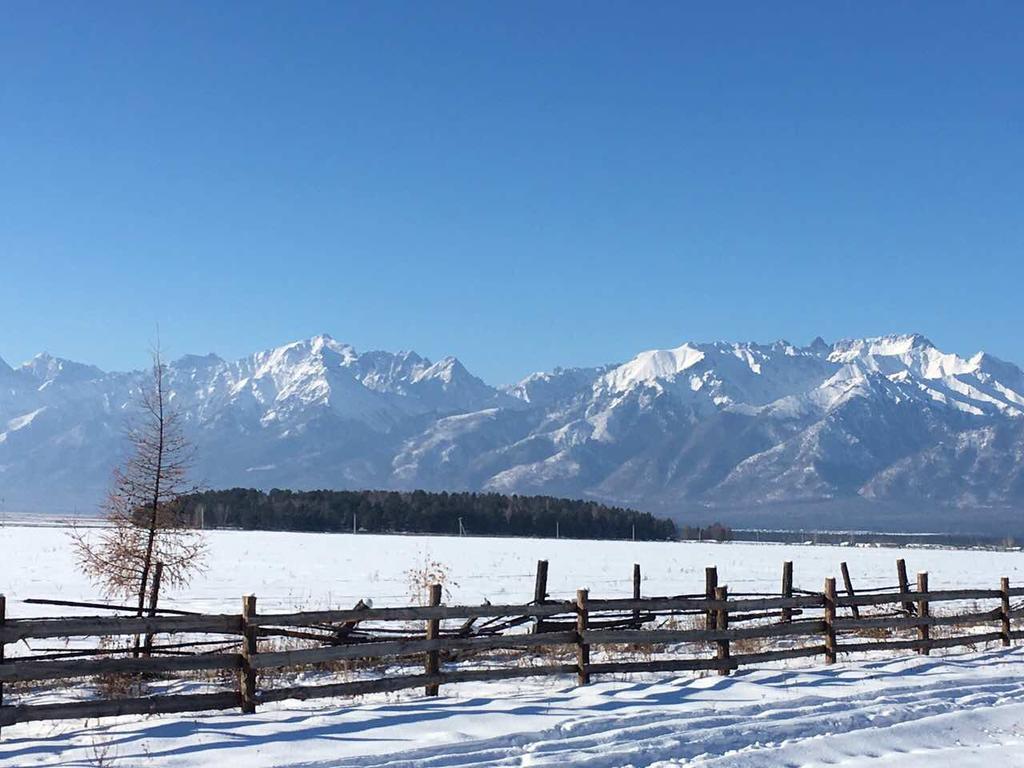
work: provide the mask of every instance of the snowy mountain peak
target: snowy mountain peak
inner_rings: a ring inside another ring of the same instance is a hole
[[[809,377],[820,379],[824,370],[819,356],[781,340],[770,344],[718,342],[704,343],[688,342],[674,349],[647,351],[609,372],[595,386],[607,393],[625,393],[638,388],[675,391],[677,395],[711,401],[717,406],[746,403],[759,406],[801,390],[809,384]]]
[[[438,379],[446,384],[450,384],[458,378],[464,376],[471,376],[458,359],[450,356],[447,356],[436,363],[424,369],[417,374],[413,381],[421,381],[429,379]]]
[[[979,374],[987,380],[996,380],[1004,384],[1011,385],[1019,391],[1024,391],[1024,371],[1016,365],[984,352],[979,352],[970,359],[969,363]]]
[[[55,381],[63,383],[87,381],[100,378],[105,374],[99,368],[52,356],[48,353],[44,352],[38,354],[29,361],[20,366],[18,370],[30,376],[42,384]]]
[[[904,370],[916,376],[926,379],[936,379],[972,373],[978,369],[975,363],[954,354],[944,353],[922,334],[897,335],[837,342],[828,358],[831,361],[845,364],[858,362],[868,370],[891,376]]]
[[[705,359],[705,351],[689,343],[685,343],[677,348],[664,350],[652,350],[641,353],[628,362],[611,371],[604,376],[603,381],[612,391],[624,391],[639,384],[647,384],[660,380],[673,380],[680,373],[696,365]]]
[[[326,352],[337,354],[343,357],[348,358],[356,353],[353,346],[348,344],[340,342],[336,340],[328,334],[321,334],[312,337],[304,342],[314,354],[322,354]]]
[[[868,357],[873,356],[900,356],[935,348],[934,344],[921,334],[897,334],[878,337],[871,337],[856,339],[846,339],[838,341],[833,347],[832,354],[837,359],[848,359],[852,356]]]
[[[286,344],[254,355],[252,360],[256,368],[255,376],[260,377],[282,375],[292,378],[296,375],[306,375],[323,372],[329,368],[346,367],[358,358],[353,346],[340,343],[325,334]]]

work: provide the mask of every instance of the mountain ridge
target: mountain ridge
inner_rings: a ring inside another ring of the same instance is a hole
[[[167,364],[169,387],[200,455],[197,476],[211,487],[374,488],[523,492],[588,498],[662,513],[729,517],[730,510],[775,510],[775,506],[842,501],[919,509],[923,525],[932,506],[961,510],[960,522],[985,524],[986,510],[1015,510],[1024,506],[1024,371],[983,351],[967,358],[942,351],[922,334],[894,334],[826,343],[821,337],[802,347],[786,342],[686,342],[672,349],[646,350],[621,363],[534,373],[503,387],[491,386],[469,372],[455,356],[434,362],[413,352],[364,351],[322,334],[228,361],[214,354],[186,355]],[[17,368],[0,361],[0,495],[10,507],[88,509],[100,499],[110,472],[124,451],[119,432],[144,372],[112,372],[43,353]],[[785,510],[763,513],[770,523],[785,522]]]

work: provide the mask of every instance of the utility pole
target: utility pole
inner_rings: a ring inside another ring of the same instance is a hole
[[[558,520],[556,520],[556,539],[560,539],[560,524]]]
[[[352,533],[355,534],[357,533],[357,517],[356,513],[353,513],[352,524]]]

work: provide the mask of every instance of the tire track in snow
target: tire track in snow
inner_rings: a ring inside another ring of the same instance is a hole
[[[677,698],[668,711],[655,705],[630,714],[587,716],[570,719],[552,728],[407,752],[311,764],[326,768],[476,768],[484,766],[587,766],[591,768],[613,768],[679,764],[687,761],[699,765],[785,765],[782,752],[793,751],[793,744],[817,741],[816,749],[828,751],[821,741],[844,741],[848,753],[852,744],[873,744],[897,727],[974,711],[1017,705],[1024,713],[1024,680],[994,681],[990,675],[979,674],[929,680],[927,667],[900,679],[914,682],[899,686],[873,680],[876,689],[845,697],[813,694],[720,710],[704,701],[689,708],[685,701],[690,686],[679,686]],[[841,678],[823,678],[818,684],[832,689],[865,681],[843,682]],[[737,676],[732,684],[758,687]],[[824,762],[841,764],[842,754]],[[795,683],[792,688],[800,689],[809,684]],[[777,694],[780,686],[768,686]]]

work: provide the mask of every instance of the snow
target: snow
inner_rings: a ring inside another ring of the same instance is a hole
[[[410,600],[408,570],[433,559],[450,568],[451,601],[469,604],[524,602],[532,598],[536,561],[549,560],[549,589],[554,597],[570,598],[580,588],[590,588],[594,597],[631,596],[633,562],[642,564],[644,594],[659,595],[703,592],[705,566],[717,565],[720,582],[735,592],[777,591],[783,560],[793,560],[795,586],[820,592],[825,578],[836,575],[839,561],[847,561],[856,586],[864,588],[895,585],[895,559],[904,556],[911,571],[928,571],[933,588],[966,586],[998,588],[999,578],[1007,575],[1013,583],[1024,583],[1024,555],[1018,552],[929,549],[896,550],[888,548],[736,543],[595,541],[469,537],[397,536],[245,531],[209,531],[209,566],[185,594],[173,595],[173,607],[212,612],[237,611],[242,594],[257,594],[261,611],[349,607],[362,598],[372,598],[379,606],[405,604]],[[90,600],[96,593],[77,573],[64,527],[10,525],[0,529],[0,582],[8,599],[8,616],[47,615],[47,608],[17,603],[26,596]]]
[[[46,410],[45,406],[10,420],[7,424],[8,431],[17,431],[24,428],[32,423],[38,415]]]
[[[677,348],[668,350],[654,350],[641,353],[629,362],[615,369],[604,376],[604,384],[612,391],[624,391],[639,383],[647,383],[660,379],[672,378],[677,374],[690,368],[705,359],[705,352],[689,344],[685,344]]]
[[[581,465],[572,459],[571,451],[566,450],[560,451],[540,461],[529,464],[521,464],[508,470],[496,474],[487,483],[486,490],[503,493],[513,493],[519,488],[528,487],[532,483],[539,484],[556,480],[570,479],[579,473]]]
[[[0,763],[20,766],[87,765],[100,753],[113,765],[177,767],[244,765],[260,768],[368,767],[419,768],[505,766],[586,766],[590,768],[702,766],[895,766],[917,768],[951,765],[967,768],[1024,764],[1024,651],[954,655],[939,659],[912,658],[785,670],[778,668],[740,672],[728,678],[709,677],[598,682],[586,688],[573,688],[569,682],[508,686],[465,684],[428,701],[417,695],[370,700],[354,706],[339,701],[264,707],[254,715],[231,713],[189,717],[125,718],[97,723],[14,726],[4,730]]]
[[[231,712],[25,724],[4,728],[0,748],[1,766],[110,765],[170,767],[243,765],[270,768],[505,766],[618,767],[839,765],[851,767],[1024,765],[1024,649],[988,649],[928,657],[864,655],[828,668],[811,658],[743,670],[731,676],[660,675],[599,677],[593,685],[578,689],[569,677],[510,683],[471,683],[444,687],[438,699],[425,699],[418,692],[264,706],[253,716]],[[928,570],[933,588],[997,586],[1000,575],[1024,581],[1024,553],[760,544],[667,543],[210,531],[209,568],[172,604],[193,610],[238,611],[241,594],[256,593],[261,612],[348,605],[368,596],[379,606],[407,604],[412,599],[407,571],[436,560],[449,566],[451,602],[524,601],[532,596],[535,560],[549,559],[551,595],[565,598],[582,586],[603,597],[630,595],[632,562],[642,563],[644,595],[702,591],[704,566],[714,564],[732,592],[778,590],[782,560],[793,560],[796,586],[815,590],[845,559],[859,588],[894,584],[896,557],[906,557],[910,571]],[[19,602],[26,597],[85,599],[96,595],[75,572],[64,527],[10,525],[0,528],[0,580],[8,597],[8,616],[44,615],[54,610]]]

